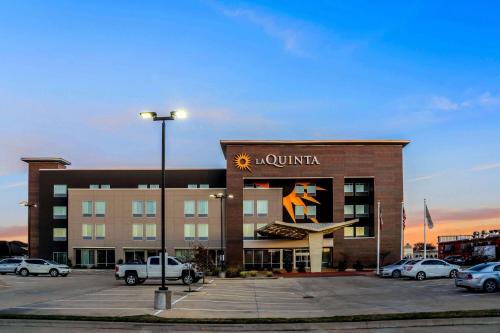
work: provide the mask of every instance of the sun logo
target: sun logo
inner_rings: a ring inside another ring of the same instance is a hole
[[[236,168],[242,171],[247,170],[251,172],[251,158],[249,154],[245,153],[242,153],[235,155],[233,162]]]

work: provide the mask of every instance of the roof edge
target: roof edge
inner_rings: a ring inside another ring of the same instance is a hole
[[[37,162],[39,163],[44,162],[52,162],[59,163],[65,165],[70,165],[72,164],[68,161],[62,158],[56,157],[23,157],[22,156],[21,161],[28,163]]]

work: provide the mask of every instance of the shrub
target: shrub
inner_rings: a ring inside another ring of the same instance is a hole
[[[239,267],[229,267],[226,272],[226,277],[229,278],[235,278],[240,276],[240,272],[243,270]]]
[[[240,277],[243,278],[247,278],[249,274],[249,272],[245,271],[241,271],[240,273]]]
[[[281,274],[282,273],[281,270],[276,269],[271,272],[274,274]]]
[[[119,259],[117,263],[118,265],[122,265],[124,262],[124,260],[123,259]]]
[[[220,271],[219,267],[213,267],[211,271],[212,276],[218,276]]]
[[[362,271],[364,267],[362,263],[358,260],[357,260],[353,266],[353,268],[357,271]]]
[[[256,277],[257,275],[257,271],[255,270],[251,270],[249,273],[250,276],[252,277]]]
[[[347,268],[347,262],[344,260],[343,260],[339,262],[338,267],[338,271],[345,271]]]
[[[305,265],[305,263],[304,262],[300,262],[297,264],[297,268],[298,272],[302,273],[306,272]]]
[[[273,277],[273,272],[271,271],[267,271],[266,273],[266,277]]]

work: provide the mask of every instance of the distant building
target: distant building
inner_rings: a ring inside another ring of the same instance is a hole
[[[439,236],[438,237],[438,254],[439,258],[444,258],[453,255],[461,255],[467,259],[468,258],[474,256],[482,256],[499,259],[500,257],[500,230],[492,230],[488,232],[483,231],[481,232],[475,232],[471,235]]]
[[[403,257],[406,258],[413,258],[413,247],[410,243],[406,243],[403,250]]]

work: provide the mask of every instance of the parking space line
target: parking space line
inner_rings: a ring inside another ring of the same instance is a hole
[[[159,310],[157,311],[152,315],[157,316],[162,312],[163,312],[163,310]]]
[[[246,310],[232,309],[218,309],[198,308],[176,308],[172,310],[189,311],[194,311],[215,312],[250,312],[254,313],[254,311],[250,309]],[[296,313],[300,313],[319,312],[325,312],[325,310],[295,310],[292,312]]]
[[[255,301],[255,300],[250,302],[240,301],[230,301],[216,300],[194,299],[190,299],[188,300],[184,300],[184,302],[196,302],[200,303],[201,302],[222,303],[244,304],[249,304],[270,305],[286,305],[295,306],[297,305],[289,302],[285,303],[281,302],[282,303],[270,302],[261,302]]]
[[[72,308],[64,307],[15,307],[13,309],[37,310],[152,310],[149,308],[125,308],[105,307],[76,307]]]
[[[173,302],[172,301],[172,306],[177,303],[181,301],[190,295],[186,295],[178,299]]]
[[[109,302],[128,301],[132,301],[129,299],[115,299],[111,300],[103,299],[90,299],[86,300],[78,299],[58,299],[60,300],[55,300],[49,301],[46,303],[53,302]],[[144,300],[137,299],[133,299],[133,302],[151,302],[151,299],[146,299],[148,300],[142,299]]]
[[[219,296],[235,298],[264,298],[268,299],[270,297],[265,296],[245,295],[227,294],[221,293],[208,293],[205,295],[191,295],[195,297],[215,296],[213,297]],[[273,299],[286,300],[303,300],[303,296],[298,296],[300,297],[272,297]]]

